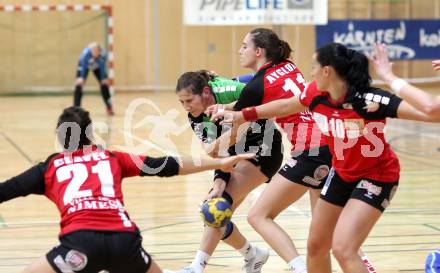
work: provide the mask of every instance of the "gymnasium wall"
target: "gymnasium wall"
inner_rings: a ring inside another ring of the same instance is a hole
[[[157,89],[166,90],[174,88],[177,77],[183,72],[188,70],[207,69],[215,70],[220,74],[227,76],[250,72],[240,67],[237,53],[244,35],[255,26],[182,26],[182,0],[176,0],[93,0],[89,1],[83,0],[68,1],[64,0],[22,0],[8,1],[0,0],[0,4],[109,4],[113,6],[114,20],[115,84],[118,90]],[[329,18],[333,19],[354,18],[359,19],[378,18],[440,18],[439,0],[329,0]],[[273,27],[283,38],[289,42],[294,50],[292,57],[294,61],[303,71],[306,79],[310,79],[309,74],[310,59],[315,49],[315,34],[313,26],[297,26],[285,25]],[[431,77],[437,75],[432,72],[428,61],[403,61],[396,64],[396,72],[405,77]],[[73,75],[76,67],[66,67]]]

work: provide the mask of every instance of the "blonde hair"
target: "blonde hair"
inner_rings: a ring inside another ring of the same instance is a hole
[[[101,50],[101,47],[99,43],[95,41],[93,42],[92,42],[87,46],[90,48],[100,48]]]

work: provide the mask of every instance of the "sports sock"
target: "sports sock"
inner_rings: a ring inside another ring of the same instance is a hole
[[[246,259],[248,259],[255,256],[256,254],[256,247],[249,243],[251,242],[247,241],[246,241],[244,245],[241,249],[238,250],[243,256]]]
[[[74,97],[74,104],[72,105],[76,106],[80,106],[81,105],[82,91],[82,87],[81,85],[77,85],[75,86]]]
[[[366,255],[362,256],[361,258],[369,273],[376,273],[376,271],[373,266],[372,264]]]
[[[292,269],[294,273],[306,273],[307,271],[305,262],[303,257],[302,256],[298,256],[288,262],[288,266]]]
[[[210,257],[211,256],[206,253],[200,250],[198,250],[196,255],[192,263],[191,262],[191,266],[195,271],[197,273],[202,273],[204,270],[208,262],[209,262]]]

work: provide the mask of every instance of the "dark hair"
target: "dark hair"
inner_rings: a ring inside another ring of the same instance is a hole
[[[275,64],[277,64],[289,58],[292,51],[291,47],[286,41],[279,39],[278,35],[274,31],[270,29],[262,28],[255,28],[250,33],[251,37],[256,47],[264,48],[266,51],[266,58],[271,61]]]
[[[204,88],[204,87],[209,86],[208,82],[214,79],[216,77],[210,71],[206,70],[200,70],[194,72],[192,71],[183,73],[179,78],[177,82],[176,91],[176,93],[181,91],[183,89],[190,89],[193,94],[197,95],[201,95]]]
[[[330,43],[318,48],[316,58],[321,66],[330,66],[334,68],[336,72],[348,85],[348,98],[352,98],[356,92],[363,93],[370,87],[371,81],[371,77],[369,73],[369,65],[368,58],[363,54],[357,51],[350,49],[343,45],[338,43]]]
[[[61,115],[59,116],[57,126],[57,136],[60,143],[66,150],[73,151],[86,145],[90,145],[91,141],[88,136],[91,136],[92,130],[91,124],[92,122],[90,117],[89,112],[80,107],[73,106],[64,109]]]

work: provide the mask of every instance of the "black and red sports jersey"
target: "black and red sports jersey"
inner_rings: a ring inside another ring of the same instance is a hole
[[[275,100],[289,98],[295,96],[300,96],[305,87],[305,80],[300,70],[290,61],[284,61],[277,64],[268,63],[262,66],[251,81],[244,88],[239,99],[234,107],[234,110],[241,110],[247,107],[260,105]],[[321,134],[314,124],[311,113],[308,110],[300,113],[276,118],[277,123],[281,126],[286,133],[292,145],[292,150],[297,151],[301,151],[324,145],[325,141]]]
[[[384,131],[387,117],[397,118],[397,110],[402,100],[398,97],[380,89],[371,87],[364,92],[355,94],[351,99],[345,98],[338,102],[334,102],[327,92],[322,92],[317,89],[316,83],[312,82],[301,95],[300,99],[302,104],[309,107],[315,121],[326,138],[332,154],[332,164],[337,173],[346,181],[353,181],[364,178],[368,178],[385,182],[395,182],[399,180],[400,167],[397,157],[385,140]],[[370,104],[374,111],[368,112],[365,107]]]
[[[135,223],[131,221],[124,207],[123,195],[121,189],[122,179],[127,177],[151,175],[166,176],[177,175],[179,167],[177,162],[173,157],[155,158],[133,155],[122,152],[112,152],[92,146],[87,149],[79,150],[69,154],[65,153],[54,154],[44,162],[40,163],[23,173],[0,184],[0,203],[19,196],[24,196],[32,193],[43,194],[57,206],[61,216],[60,225],[61,229],[60,236],[78,230],[125,231],[133,231],[137,230]]]

